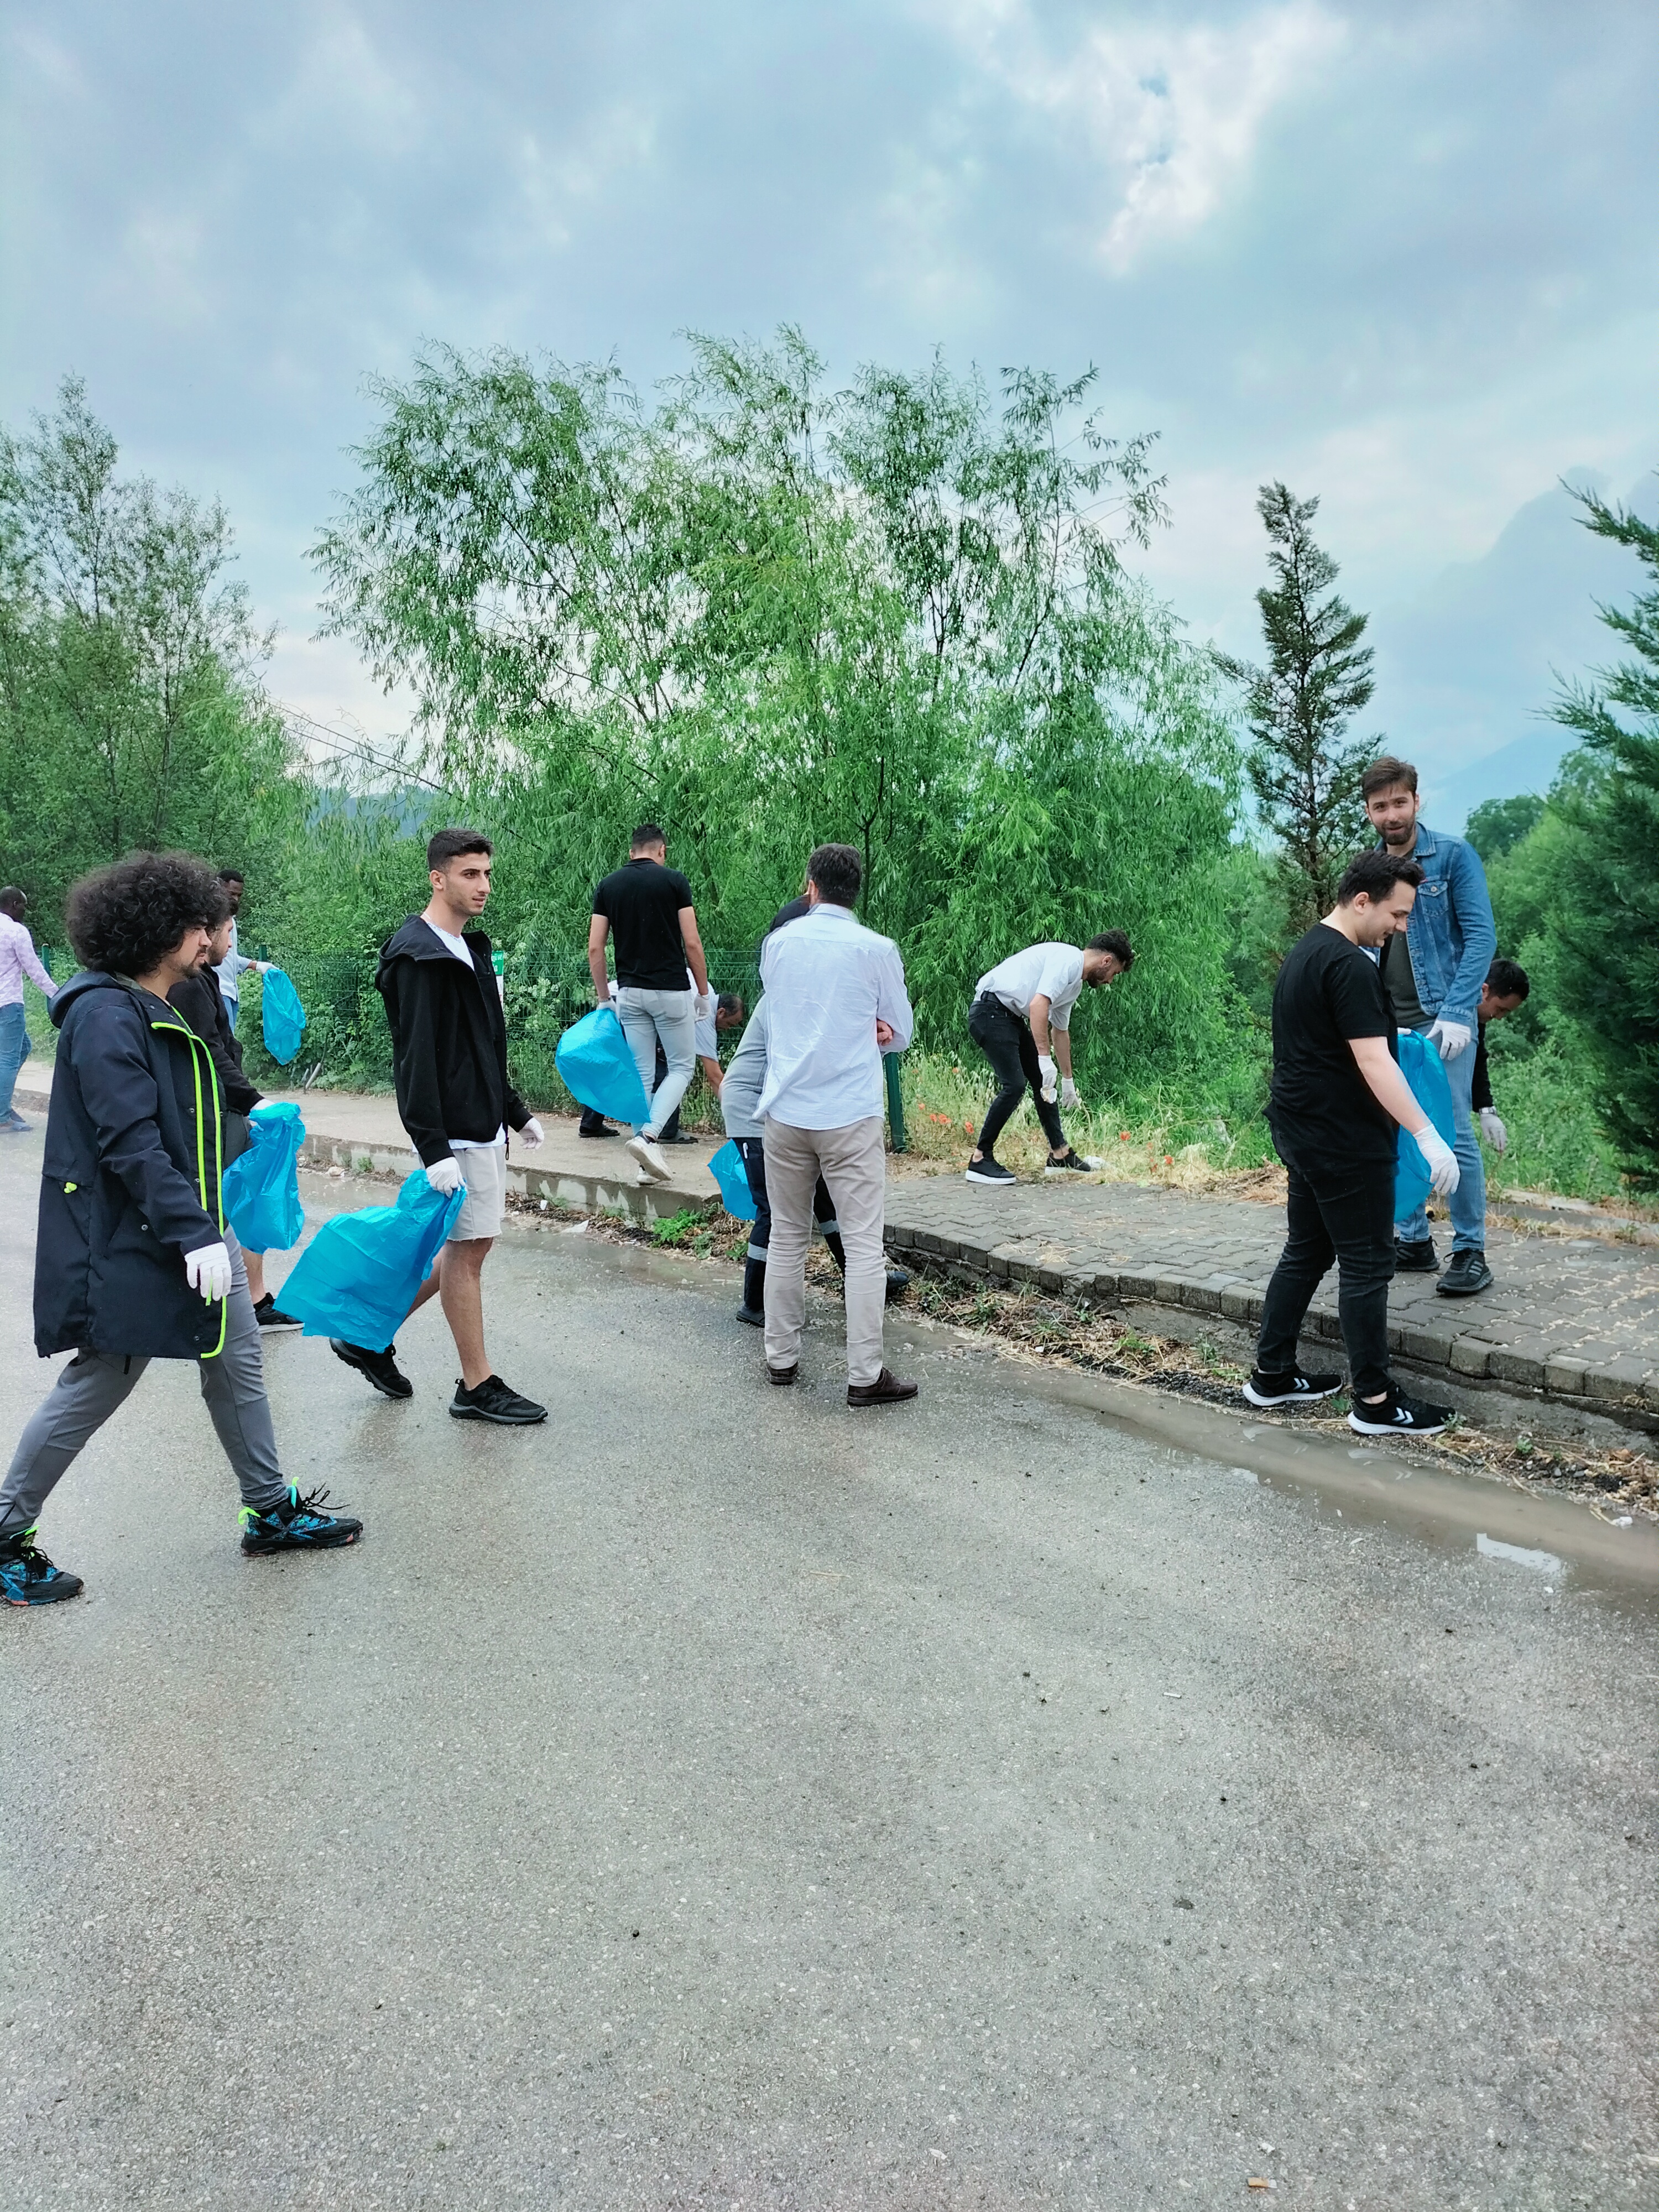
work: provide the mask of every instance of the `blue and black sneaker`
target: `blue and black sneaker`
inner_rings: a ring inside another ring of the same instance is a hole
[[[322,1510],[329,1493],[323,1488],[301,1497],[295,1486],[290,1486],[285,1500],[262,1512],[243,1506],[239,1516],[242,1527],[241,1548],[245,1554],[259,1555],[291,1548],[304,1549],[339,1547],[355,1543],[363,1531],[361,1519]]]
[[[35,1530],[28,1528],[0,1539],[0,1593],[9,1603],[18,1606],[46,1605],[74,1597],[82,1590],[82,1578],[55,1567],[45,1553],[32,1542]]]

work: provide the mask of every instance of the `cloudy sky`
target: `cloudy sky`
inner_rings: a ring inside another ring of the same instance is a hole
[[[1590,594],[1621,595],[1632,577],[1574,528],[1558,478],[1583,473],[1627,496],[1656,465],[1659,14],[1648,1],[1282,1],[1282,4],[1086,0],[732,0],[383,5],[0,3],[0,412],[15,425],[76,370],[135,466],[226,499],[259,606],[283,628],[272,688],[328,723],[396,724],[343,647],[319,644],[307,547],[349,474],[370,374],[399,374],[423,339],[617,360],[643,382],[675,370],[685,327],[757,336],[797,320],[842,372],[869,358],[917,365],[939,343],[957,364],[1097,365],[1112,427],[1158,429],[1176,520],[1145,565],[1197,635],[1249,652],[1263,555],[1254,492],[1270,476],[1322,498],[1322,527],[1353,602],[1373,611],[1382,682],[1368,720],[1419,757],[1449,812],[1491,787],[1535,786],[1553,744],[1534,717],[1554,668],[1579,668],[1600,652]]]

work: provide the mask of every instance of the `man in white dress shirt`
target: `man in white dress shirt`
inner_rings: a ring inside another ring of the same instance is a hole
[[[824,845],[813,851],[808,864],[808,912],[765,939],[760,967],[770,1014],[766,1079],[756,1109],[764,1128],[766,1177],[772,1212],[765,1311],[765,1353],[770,1381],[785,1385],[796,1381],[805,1313],[805,1275],[817,1181],[821,1173],[833,1198],[846,1254],[848,1403],[860,1407],[914,1398],[918,1385],[891,1375],[883,1356],[884,1174],[883,1050],[907,1048],[915,1026],[898,948],[854,918],[863,872],[859,854],[848,845]]]

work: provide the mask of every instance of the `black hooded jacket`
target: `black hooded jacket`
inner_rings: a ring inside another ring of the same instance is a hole
[[[184,1254],[221,1241],[222,1100],[210,1053],[172,1006],[131,982],[101,971],[84,971],[68,981],[50,1001],[49,1018],[59,1031],[46,1136],[34,1282],[35,1341],[40,1355],[87,1348],[118,1356],[212,1358],[222,1346],[226,1304],[207,1305],[185,1281]]]
[[[199,1038],[208,1046],[219,1077],[223,1100],[232,1111],[246,1116],[260,1103],[261,1097],[244,1073],[241,1048],[232,1030],[216,975],[211,968],[204,968],[177,983],[168,994],[169,1002],[181,1013]]]
[[[474,972],[469,974],[420,916],[410,916],[383,947],[374,982],[384,1000],[393,1042],[395,1085],[400,1117],[423,1165],[450,1156],[451,1137],[489,1144],[503,1124],[515,1130],[526,1126],[531,1113],[507,1079],[504,1016],[492,967],[490,939],[480,931],[465,933]]]

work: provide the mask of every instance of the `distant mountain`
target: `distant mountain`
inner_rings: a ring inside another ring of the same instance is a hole
[[[1561,678],[1580,675],[1616,656],[1616,642],[1597,616],[1595,602],[1628,601],[1641,575],[1631,556],[1585,531],[1569,493],[1559,487],[1522,507],[1480,561],[1449,567],[1421,593],[1374,617],[1370,635],[1376,648],[1377,691],[1364,720],[1385,732],[1390,749],[1415,762],[1422,776],[1426,814],[1439,826],[1455,831],[1480,799],[1547,789],[1571,736],[1545,718]],[[1633,489],[1627,501],[1647,516],[1656,509],[1656,481],[1650,476]],[[1606,480],[1588,471],[1574,471],[1570,481],[1606,492]]]

